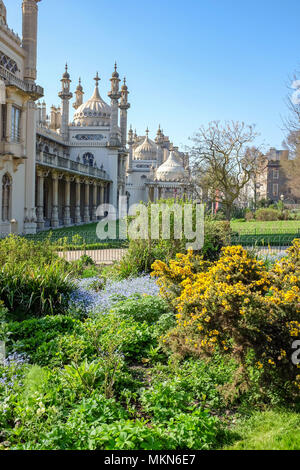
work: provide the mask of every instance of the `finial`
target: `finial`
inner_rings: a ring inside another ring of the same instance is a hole
[[[65,67],[65,71],[63,75],[63,79],[69,79],[70,77],[69,73],[68,72],[68,65],[66,62]]]
[[[97,71],[96,76],[94,79],[96,83],[97,88],[98,87],[98,83],[101,79],[100,80],[99,75]]]
[[[126,77],[124,77],[123,82],[125,86],[126,84]]]
[[[116,61],[114,67],[116,73],[117,70],[117,63]]]
[[[146,134],[147,138],[149,134],[149,130],[147,125]]]

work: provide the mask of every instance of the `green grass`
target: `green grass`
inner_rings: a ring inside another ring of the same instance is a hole
[[[285,411],[267,411],[254,413],[252,417],[237,425],[233,430],[239,436],[237,441],[225,450],[300,450],[300,413]]]
[[[288,221],[266,222],[255,221],[253,222],[246,222],[232,221],[231,226],[236,235],[232,237],[231,244],[240,244],[244,246],[289,246],[295,238],[300,237],[300,221]],[[112,240],[102,241],[98,239],[96,232],[97,223],[90,223],[84,225],[68,227],[45,231],[32,236],[26,237],[35,240],[42,241],[51,235],[51,241],[56,244],[58,240],[64,239],[64,243],[58,242],[58,248],[62,248],[63,243],[66,249],[90,249],[127,247],[127,241],[117,240]],[[82,238],[75,243],[73,239],[75,235]]]
[[[233,230],[242,234],[246,233],[250,235],[263,234],[295,234],[300,233],[300,220],[298,221],[270,221],[266,222],[262,221],[236,222],[235,221],[231,222],[231,226]]]
[[[42,241],[49,237],[52,242],[59,248],[70,249],[76,249],[119,248],[127,245],[127,241],[121,240],[101,240],[98,238],[96,233],[97,223],[91,223],[83,225],[59,228],[60,229],[50,229],[46,231],[40,232],[34,235],[28,235],[26,238],[37,241]],[[74,236],[81,237],[76,240],[73,239]]]

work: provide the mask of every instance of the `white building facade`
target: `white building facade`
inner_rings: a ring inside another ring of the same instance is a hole
[[[37,4],[39,0],[23,0],[22,8],[23,20],[23,35],[22,40],[7,26],[6,9],[4,3],[0,0],[0,153],[0,198],[1,202],[0,233],[20,232],[25,233],[34,233],[36,230],[35,173],[36,129],[35,122],[36,100],[43,96],[43,89],[36,84],[36,56],[37,44],[36,40],[37,24]]]
[[[138,137],[131,129],[127,135],[128,111],[130,107],[128,100],[129,91],[125,80],[121,83],[116,63],[111,77],[107,103],[101,95],[98,72],[95,77],[95,88],[92,97],[84,101],[84,91],[80,80],[73,94],[71,87],[72,82],[67,65],[60,81],[59,106],[52,106],[48,114],[45,102],[38,101],[43,95],[43,89],[36,84],[37,27],[38,23],[38,0],[23,0],[23,36],[22,40],[8,28],[4,2],[0,0],[0,184],[0,198],[2,202],[0,233],[32,233],[50,228],[75,225],[97,221],[100,215],[97,211],[99,204],[108,203],[117,208],[120,196],[127,196],[128,204],[151,201],[161,198],[179,197],[187,193],[188,158],[175,147],[159,128],[155,140],[150,140],[148,129],[145,136]],[[71,100],[73,100],[74,113],[71,118]]]

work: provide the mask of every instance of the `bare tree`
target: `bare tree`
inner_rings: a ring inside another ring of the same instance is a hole
[[[289,84],[287,85],[289,92],[286,98],[288,113],[287,117],[283,118],[283,122],[284,130],[286,134],[286,138],[283,143],[284,147],[289,150],[290,156],[292,158],[296,157],[299,153],[300,147],[300,72],[296,71],[293,76],[289,80]]]
[[[258,135],[255,131],[255,127],[246,125],[242,122],[225,122],[224,126],[217,121],[212,121],[206,129],[203,125],[192,139],[194,145],[190,149],[190,153],[192,172],[192,177],[196,185],[201,187],[203,191],[210,195],[210,200],[217,200],[222,204],[227,220],[231,219],[233,206],[240,196],[242,191],[249,182],[257,167],[257,158],[258,148],[256,152],[249,150],[249,145],[254,142]]]
[[[283,119],[284,129],[286,134],[286,138],[282,145],[289,150],[289,157],[281,162],[282,169],[284,173],[285,181],[285,192],[292,195],[293,198],[298,199],[300,198],[300,72],[296,71],[289,81],[288,87],[289,91],[286,101],[287,101],[288,114],[286,118]]]

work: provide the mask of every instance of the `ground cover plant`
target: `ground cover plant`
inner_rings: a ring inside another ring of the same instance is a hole
[[[6,360],[0,367],[0,449],[21,450],[89,449],[126,450],[151,449],[155,450],[218,449],[259,449],[263,447],[262,436],[266,435],[266,449],[294,449],[299,447],[299,369],[290,362],[291,342],[299,337],[299,240],[295,242],[287,255],[278,260],[261,260],[239,247],[224,247],[219,257],[203,257],[190,252],[180,254],[173,260],[156,260],[153,265],[153,276],[146,274],[120,279],[116,274],[117,269],[97,269],[87,258],[75,263],[67,263],[57,257],[51,247],[13,238],[0,243],[0,254],[3,264],[27,261],[31,269],[56,266],[67,278],[68,291],[58,298],[64,284],[58,283],[46,294],[56,299],[53,310],[32,302],[20,314],[18,308],[21,297],[16,295],[12,308],[5,299],[0,305],[0,339],[6,343]]]

